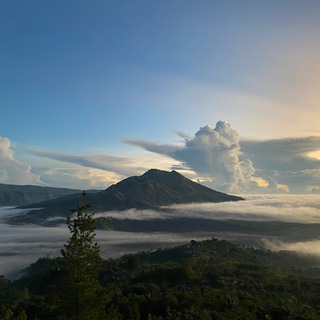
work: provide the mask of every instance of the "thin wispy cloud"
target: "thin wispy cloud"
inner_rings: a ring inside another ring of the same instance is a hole
[[[141,175],[151,168],[157,168],[167,170],[176,162],[171,159],[160,155],[155,155],[151,156],[147,154],[140,155],[138,154],[129,157],[112,156],[105,154],[92,152],[81,155],[76,155],[37,148],[23,146],[22,150],[34,156],[37,160],[32,170],[37,173],[43,181],[50,185],[75,188],[80,188],[84,189],[91,188],[106,188],[112,184],[116,183],[129,176]],[[38,158],[43,159],[40,163]]]
[[[242,151],[252,160],[255,165],[257,175],[264,177],[267,181],[270,176],[281,184],[288,185],[292,193],[311,192],[313,186],[315,192],[320,184],[320,159],[312,155],[313,152],[319,151],[320,147],[320,137],[302,137],[300,138],[291,138],[271,140],[262,141],[246,140],[241,141]]]
[[[62,187],[78,189],[89,189],[93,188],[98,189],[102,189],[106,188],[112,184],[116,183],[123,178],[122,177],[113,172],[109,172],[104,170],[86,167],[76,164],[54,164],[50,166],[51,163],[44,162],[43,167],[33,167],[33,171],[34,171],[41,176],[41,180],[48,185]]]
[[[104,170],[106,171],[118,173],[119,175],[126,176],[131,175],[136,172],[137,168],[130,169],[130,165],[132,165],[133,161],[132,159],[128,158],[106,155],[99,154],[87,155],[76,155],[45,150],[37,149],[38,148],[25,147],[24,149],[29,152],[39,157],[50,159],[57,161],[68,163],[77,164],[86,167]],[[142,168],[139,169],[143,170]]]

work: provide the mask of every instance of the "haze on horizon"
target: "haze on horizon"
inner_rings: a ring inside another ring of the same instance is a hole
[[[186,0],[153,2],[147,1],[95,1],[86,2],[58,0],[54,2],[31,0],[24,3],[2,2],[0,13],[0,183],[45,185],[83,189],[104,188],[128,176],[139,175],[151,168],[178,171],[187,177],[221,191],[232,193],[320,193],[320,187],[320,77],[320,44],[318,40],[320,29],[320,5],[319,1],[271,0],[266,2],[202,0],[197,2]]]

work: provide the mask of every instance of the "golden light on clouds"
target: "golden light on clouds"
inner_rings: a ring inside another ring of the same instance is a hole
[[[261,177],[251,177],[252,181],[256,182],[260,188],[268,188],[269,186],[269,182]],[[277,189],[282,191],[289,192],[289,187],[286,185],[282,184],[278,184],[274,187]]]
[[[252,177],[252,180],[257,183],[259,187],[261,187],[265,188],[269,186],[269,182],[264,179],[260,177]]]
[[[313,158],[320,160],[320,150],[314,152],[308,153],[308,157]]]
[[[289,192],[289,187],[287,185],[281,184],[277,184],[277,185],[276,189],[281,190],[287,192]]]

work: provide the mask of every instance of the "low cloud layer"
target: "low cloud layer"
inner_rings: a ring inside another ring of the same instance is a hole
[[[0,275],[13,276],[17,272],[38,260],[39,258],[49,256],[53,257],[60,256],[60,251],[64,244],[68,241],[70,234],[66,224],[63,224],[57,227],[45,227],[30,225],[21,225],[17,226],[0,223]],[[102,231],[96,230],[96,238],[101,250],[101,256],[104,258],[116,258],[129,253],[136,252],[140,250],[147,250],[156,249],[160,247],[177,245],[188,242],[192,239],[202,240],[210,237],[210,235],[204,234],[194,234],[190,235],[186,234],[148,233],[137,233],[110,231]],[[9,213],[8,210],[4,210],[0,208],[0,218]]]
[[[245,195],[247,201],[235,202],[231,202],[227,204],[222,203],[212,204],[208,203],[198,204],[175,205],[170,207],[177,210],[176,216],[187,215],[190,217],[200,215],[198,217],[215,220],[228,220],[257,221],[271,221],[294,222],[307,224],[314,223],[320,223],[320,210],[319,197],[315,195],[308,196],[304,195],[299,196],[295,195]]]
[[[263,240],[264,244],[267,249],[274,251],[285,251],[298,252],[303,254],[310,255],[320,256],[320,240],[307,241],[295,242],[294,243],[288,242],[277,241],[267,240]]]
[[[15,158],[10,139],[6,138],[0,137],[0,183],[15,184],[33,184],[37,185],[40,184],[40,176],[31,172],[31,166],[23,162],[19,161]]]
[[[314,233],[320,221],[320,203],[317,195],[251,195],[246,197],[246,201],[237,202],[192,204],[171,206],[171,210],[163,211],[146,210],[142,211],[136,210],[131,210],[119,212],[109,212],[96,214],[96,216],[112,216],[124,219],[150,220],[155,219],[188,218],[207,219],[224,221],[229,220],[264,222],[298,223],[303,231],[310,223]],[[249,242],[262,243],[267,247],[276,250],[284,249],[293,251],[320,254],[318,250],[313,249],[317,239],[311,240],[309,232],[302,232],[302,239],[288,241],[292,235],[287,235],[285,230],[280,229],[280,235],[272,236],[272,229],[269,236],[261,236],[258,232],[249,234],[233,232],[201,232],[197,231],[190,233],[138,233],[107,231],[97,231],[97,238],[103,258],[118,257],[123,254],[140,250],[156,249],[160,247],[177,245],[188,242],[192,239],[200,240],[215,237],[245,243]],[[1,223],[1,218],[9,215],[23,213],[17,209],[0,208],[0,274],[9,274],[29,265],[45,255],[56,256],[60,254],[60,250],[70,235],[66,223],[56,227],[45,227],[30,225],[24,225],[14,226]]]
[[[205,203],[179,204],[166,207],[167,211],[144,210],[142,211],[134,209],[119,212],[117,211],[112,211],[101,213],[97,213],[95,217],[104,217],[111,216],[120,219],[147,220],[181,218],[194,218],[214,220],[230,220],[253,221],[270,221],[293,222],[307,224],[316,223],[320,223],[320,207],[319,196],[315,195],[244,195],[245,201],[221,203]]]

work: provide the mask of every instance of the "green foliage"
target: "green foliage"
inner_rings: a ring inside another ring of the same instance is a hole
[[[97,229],[108,230],[122,230],[126,231],[129,226],[129,220],[125,219],[119,219],[112,217],[99,217],[95,219],[95,226]]]
[[[109,305],[116,305],[120,313],[127,319],[159,320],[168,319],[177,319],[264,320],[269,319],[273,320],[282,319],[294,320],[307,319],[320,319],[319,309],[320,295],[320,279],[307,277],[309,268],[301,269],[293,267],[291,263],[302,266],[308,259],[295,256],[285,252],[277,253],[249,248],[242,248],[235,246],[228,242],[214,239],[201,242],[192,241],[189,245],[166,249],[162,249],[148,253],[144,252],[120,259],[116,262],[110,260],[105,264],[110,264],[110,269],[106,266],[103,275],[109,281],[114,281],[123,294],[111,301]],[[133,256],[139,260],[139,269],[128,268],[128,263],[133,264]],[[140,313],[138,318],[137,305]]]
[[[11,282],[7,279],[4,276],[0,275],[0,305],[1,305],[8,302],[12,297],[14,293],[14,289]]]
[[[116,260],[111,259],[99,262],[99,258],[95,258],[83,269],[91,274],[77,279],[75,269],[78,264],[73,261],[77,255],[67,255],[73,263],[65,264],[61,263],[66,255],[68,247],[74,239],[71,235],[69,242],[64,248],[66,252],[62,258],[51,259],[45,258],[30,266],[24,278],[11,283],[2,278],[2,284],[11,290],[16,289],[10,300],[0,305],[0,319],[8,320],[25,319],[58,320],[81,319],[122,320],[270,320],[320,320],[320,277],[315,273],[311,278],[306,257],[299,257],[284,252],[280,253],[235,246],[228,242],[214,239],[200,242],[192,241],[188,245],[129,255]],[[79,301],[78,319],[76,316],[76,298],[74,294],[77,285],[80,292],[86,291]],[[93,235],[95,230],[90,228],[90,245],[85,248],[96,248]],[[77,227],[72,223],[72,235]],[[87,258],[97,257],[88,253]],[[87,211],[88,207],[81,207],[82,211]],[[57,266],[62,266],[61,270],[57,270]],[[86,251],[80,246],[81,252]],[[27,287],[30,291],[22,288]],[[85,258],[82,252],[81,257]]]
[[[99,305],[98,301],[101,297],[100,286],[98,280],[98,276],[100,268],[101,260],[99,253],[99,246],[94,240],[95,235],[94,230],[94,224],[93,213],[89,212],[91,205],[80,203],[74,211],[77,215],[72,221],[69,217],[67,222],[71,235],[70,239],[61,251],[62,257],[62,266],[64,274],[63,306],[66,313],[67,318],[76,320],[85,319],[99,319],[100,315]]]

